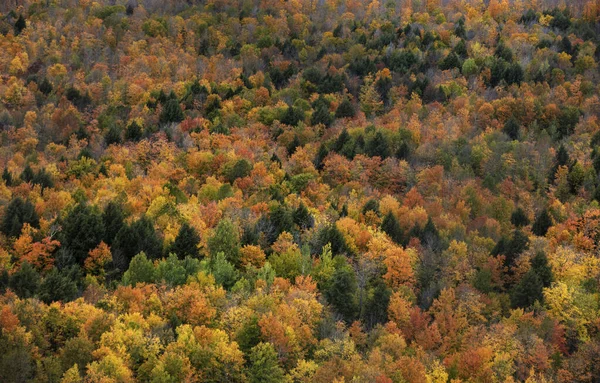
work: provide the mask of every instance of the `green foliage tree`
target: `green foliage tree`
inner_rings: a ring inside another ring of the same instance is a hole
[[[11,200],[4,213],[1,226],[2,233],[9,237],[15,237],[20,236],[23,224],[27,223],[35,228],[39,228],[39,219],[34,206],[30,201],[17,197]]]
[[[218,224],[212,236],[208,239],[207,244],[209,252],[214,258],[219,253],[223,253],[226,260],[234,265],[238,265],[240,261],[240,256],[239,251],[240,243],[239,234],[233,222],[229,219],[222,219]]]
[[[194,228],[186,222],[182,224],[177,236],[171,246],[169,251],[177,255],[181,260],[187,256],[195,258],[199,258],[199,252],[198,245],[200,242],[200,237]]]
[[[89,251],[97,247],[104,237],[105,233],[102,215],[96,207],[89,206],[87,203],[83,202],[75,206],[71,212],[66,216],[62,223],[62,229],[60,233],[60,241],[63,247],[70,249],[77,263],[82,265],[88,255]]]
[[[128,270],[124,273],[123,278],[123,283],[126,285],[130,285],[134,286],[139,283],[153,283],[155,279],[155,268],[151,260],[149,260],[144,252],[141,252],[132,258]]]
[[[552,218],[545,207],[536,217],[534,222],[532,226],[532,231],[535,235],[540,236],[545,236],[549,229],[553,224]]]
[[[351,323],[355,319],[357,312],[356,295],[357,285],[356,276],[353,270],[348,265],[343,265],[335,270],[329,282],[324,294],[329,304],[333,307],[336,312],[340,314],[347,323]]]
[[[185,117],[178,100],[176,99],[169,99],[164,105],[160,117],[160,123],[177,123],[183,121]]]
[[[9,286],[20,298],[28,298],[33,297],[36,293],[40,284],[40,274],[27,262],[23,262],[20,268],[10,277]]]
[[[67,302],[76,299],[79,293],[77,282],[79,278],[76,266],[60,272],[57,268],[53,268],[44,278],[39,288],[39,296],[42,301],[48,304],[56,301]]]
[[[249,383],[280,383],[284,381],[284,370],[280,367],[276,349],[269,343],[263,343],[261,342],[252,348],[249,355],[249,360],[250,366],[248,372]]]
[[[511,218],[511,223],[518,228],[529,225],[529,219],[526,214],[524,210],[520,207],[519,207],[512,213]]]

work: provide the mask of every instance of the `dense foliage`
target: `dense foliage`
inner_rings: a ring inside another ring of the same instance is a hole
[[[598,382],[600,371],[600,50],[600,4],[592,0],[561,4],[502,0],[479,1],[235,0],[7,0],[0,3],[0,167],[0,382],[367,382],[390,383],[497,382]]]

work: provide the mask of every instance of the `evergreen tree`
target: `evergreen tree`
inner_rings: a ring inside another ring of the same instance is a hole
[[[112,245],[114,240],[118,233],[124,226],[124,218],[123,209],[121,205],[114,201],[110,201],[106,206],[102,215],[102,221],[104,228],[104,235],[103,240],[108,246]]]
[[[15,36],[18,36],[26,27],[26,22],[21,13],[15,23],[14,27],[15,31]]]
[[[26,261],[21,264],[20,269],[10,276],[9,287],[22,299],[33,297],[36,293],[40,283],[40,274]]]
[[[250,366],[248,370],[249,383],[280,383],[284,381],[284,370],[279,365],[279,360],[275,348],[269,343],[260,343],[250,350],[249,359]]]
[[[512,213],[511,218],[511,223],[518,228],[529,225],[529,220],[526,214],[522,208],[520,207],[519,207]]]
[[[177,123],[183,121],[185,117],[183,112],[177,99],[169,99],[164,105],[160,117],[160,123]]]
[[[520,229],[516,229],[513,233],[511,240],[507,244],[504,253],[506,257],[505,261],[505,265],[509,267],[513,266],[516,260],[529,246],[529,239]]]
[[[198,244],[200,243],[200,237],[193,227],[191,227],[187,222],[182,224],[177,236],[171,246],[169,251],[177,255],[180,260],[188,256],[195,258],[198,258],[199,256]]]
[[[120,144],[122,143],[121,134],[121,130],[115,125],[111,125],[104,137],[106,146],[109,146],[113,144]]]
[[[34,178],[35,175],[29,163],[28,163],[21,174],[20,177],[23,182],[31,182]]]
[[[384,136],[381,131],[377,131],[377,132],[373,138],[367,142],[366,149],[366,154],[372,157],[378,156],[382,159],[389,157],[391,153],[388,141]]]
[[[281,123],[292,126],[297,126],[299,122],[303,121],[304,119],[304,113],[301,109],[300,109],[292,106],[288,107],[284,115],[281,120]]]
[[[539,277],[543,287],[549,287],[554,280],[552,269],[544,252],[539,252],[531,259],[531,267]]]
[[[334,119],[329,110],[329,105],[321,95],[314,103],[313,106],[314,110],[311,116],[311,125],[324,124],[327,128],[332,124]]]
[[[129,125],[128,125],[126,130],[125,133],[125,139],[129,141],[139,141],[142,137],[142,127],[135,121],[134,121]]]
[[[338,268],[333,274],[326,289],[325,294],[327,301],[331,304],[335,311],[341,315],[347,323],[351,323],[355,319],[357,307],[355,300],[355,295],[357,288],[356,276],[353,270],[348,266],[345,265]]]
[[[3,181],[4,179],[5,185],[9,187],[13,185],[13,177],[11,172],[5,166],[2,176]]]
[[[356,115],[356,111],[354,106],[351,101],[347,98],[343,98],[345,99],[339,104],[337,110],[336,108],[335,117],[338,118],[352,118]]]
[[[46,78],[44,78],[40,84],[39,87],[40,92],[41,92],[46,96],[51,93],[53,89],[53,87],[50,81]]]
[[[5,211],[0,229],[7,237],[18,237],[21,233],[22,228],[25,223],[31,224],[30,225],[35,228],[39,228],[39,219],[34,206],[32,203],[19,197],[16,197],[10,201]]]
[[[549,229],[553,224],[552,219],[545,207],[537,216],[532,226],[532,231],[535,235],[540,236],[545,236]]]
[[[129,265],[128,270],[124,273],[123,278],[123,284],[128,285],[134,286],[138,283],[153,283],[155,280],[155,269],[153,264],[151,260],[149,260],[144,252],[140,252],[140,253],[133,257]]]
[[[323,162],[326,157],[329,153],[329,152],[327,148],[323,142],[319,147],[317,154],[313,162],[314,165],[317,170],[322,170],[323,166]]]
[[[76,282],[79,278],[76,267],[73,267],[64,271],[60,271],[56,268],[53,268],[44,278],[39,288],[39,296],[42,301],[48,304],[59,301],[62,302],[68,302],[77,298],[78,292],[78,287]]]
[[[331,244],[331,249],[334,254],[345,254],[348,250],[343,236],[337,228],[335,224],[326,227],[321,230],[319,236],[319,241],[323,246],[329,243]]]
[[[542,301],[543,297],[543,285],[538,275],[533,270],[529,270],[512,290],[510,298],[512,306],[515,307],[525,308],[530,306],[537,301]]]
[[[440,70],[447,70],[455,68],[459,68],[460,69],[462,65],[459,58],[456,53],[452,52],[451,52],[443,59],[439,65]]]
[[[156,233],[153,223],[146,217],[142,217],[130,225],[124,225],[119,231],[113,243],[113,262],[116,258],[115,266],[121,270],[125,270],[129,267],[129,263],[133,256],[142,252],[150,259],[157,259],[162,253],[162,245],[161,241]]]
[[[393,213],[391,211],[386,214],[383,220],[381,226],[382,231],[384,231],[395,243],[399,244],[403,244],[403,232],[401,228],[399,223]]]
[[[67,216],[62,223],[62,229],[60,233],[60,241],[63,247],[70,249],[77,263],[82,265],[88,256],[89,251],[97,247],[104,237],[104,226],[101,214],[96,207],[90,207],[87,203],[83,202],[77,205]]]
[[[236,270],[235,265],[228,261],[224,253],[219,251],[216,255],[212,255],[210,261],[210,269],[211,273],[214,277],[217,284],[222,285],[225,289],[229,289],[234,286],[238,278],[238,273]]]
[[[227,260],[234,265],[238,265],[240,261],[239,246],[240,245],[239,236],[237,229],[231,220],[227,219],[222,219],[218,224],[214,231],[213,235],[207,241],[208,250],[213,257],[222,252]]]
[[[305,205],[302,202],[297,209],[292,213],[292,217],[293,221],[296,225],[302,229],[306,229],[311,228],[314,224],[314,219],[310,213]]]
[[[519,124],[517,120],[513,117],[510,117],[505,123],[503,128],[503,132],[510,138],[513,140],[518,140],[519,138]]]

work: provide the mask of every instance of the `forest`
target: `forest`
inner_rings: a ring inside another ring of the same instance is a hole
[[[599,383],[600,379],[600,7],[599,1],[485,0],[5,0],[0,7],[0,382],[113,383],[321,383]]]

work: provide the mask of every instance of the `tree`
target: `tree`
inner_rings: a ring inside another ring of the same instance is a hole
[[[186,222],[182,224],[177,236],[171,246],[169,251],[177,255],[180,260],[188,256],[195,258],[199,258],[199,252],[198,245],[200,242],[200,237],[194,229]]]
[[[176,99],[169,99],[164,105],[160,117],[160,123],[177,123],[183,121],[185,117],[178,100]]]
[[[263,343],[261,342],[255,346],[250,350],[249,359],[250,366],[248,371],[249,383],[280,383],[284,381],[284,371],[279,365],[277,353],[273,345],[269,343]]]
[[[211,272],[215,279],[215,282],[223,286],[224,288],[229,289],[234,285],[238,278],[238,274],[233,264],[227,260],[225,255],[223,252],[219,252],[215,255],[211,256],[210,263],[210,268]]]
[[[10,186],[9,187],[13,185],[13,177],[11,172],[5,167],[3,172],[2,174],[2,178],[4,181],[6,186]]]
[[[355,319],[357,307],[355,300],[355,294],[357,287],[356,277],[354,271],[346,265],[343,265],[335,270],[329,282],[324,294],[327,300],[335,310],[336,312],[340,314],[347,323],[351,323]]]
[[[545,236],[549,229],[553,224],[552,219],[545,207],[537,216],[532,226],[532,231],[535,235],[540,236]]]
[[[79,291],[76,281],[79,279],[77,275],[77,269],[73,267],[64,271],[60,271],[56,268],[53,268],[44,278],[39,288],[39,296],[42,301],[48,304],[55,301],[66,302],[73,300],[77,297]]]
[[[531,306],[536,301],[542,301],[543,297],[543,285],[538,275],[533,270],[529,270],[513,289],[510,297],[512,306],[524,308]]]
[[[329,106],[326,100],[321,96],[313,103],[314,110],[311,119],[311,125],[323,124],[328,127],[332,124],[334,119],[329,110]]]
[[[17,36],[27,27],[26,22],[22,14],[21,13],[15,23],[14,27],[15,31],[15,35]]]
[[[519,138],[519,124],[517,120],[513,117],[510,117],[505,123],[503,128],[503,132],[510,138],[513,140],[518,140]]]
[[[511,223],[518,228],[529,225],[529,219],[526,214],[524,210],[520,207],[519,207],[512,213],[511,218]]]
[[[239,236],[237,229],[231,220],[227,219],[222,219],[218,224],[214,231],[213,235],[208,239],[207,243],[210,254],[214,257],[218,255],[218,253],[223,253],[227,261],[237,266],[240,262],[239,247],[240,247]]]
[[[336,108],[335,117],[338,118],[352,118],[356,115],[356,111],[354,106],[351,101],[347,98],[343,98],[345,99],[339,104],[337,110]]]
[[[389,211],[384,218],[381,225],[381,228],[395,243],[400,244],[404,241],[403,235],[403,231],[399,223],[393,213]]]
[[[121,270],[125,270],[129,267],[129,263],[133,256],[143,251],[149,259],[157,259],[162,253],[162,243],[155,230],[153,223],[146,217],[144,216],[130,225],[124,225],[118,233],[113,244],[113,262],[116,262],[115,266]]]
[[[143,132],[142,131],[142,127],[136,122],[138,121],[135,121],[131,122],[127,127],[125,133],[125,139],[131,141],[139,141],[142,137]]]
[[[35,228],[39,228],[39,219],[34,206],[30,201],[17,197],[10,201],[4,213],[1,228],[0,226],[2,232],[9,237],[15,237],[20,236],[23,225],[26,223]]]
[[[370,75],[364,78],[364,84],[361,88],[359,97],[360,101],[361,109],[367,117],[370,117],[377,114],[383,110],[383,102],[380,97],[379,93],[377,92],[373,78]]]
[[[293,107],[294,106],[289,106],[281,119],[281,123],[292,126],[297,126],[299,122],[303,121],[304,119],[304,113],[301,109]]]
[[[106,206],[103,212],[102,217],[102,221],[104,228],[104,235],[103,240],[106,244],[110,246],[113,242],[119,231],[123,228],[124,224],[124,218],[123,207],[118,203],[114,201],[110,201]]]
[[[88,255],[89,251],[97,247],[104,237],[104,225],[102,219],[102,215],[96,207],[90,207],[87,203],[83,202],[77,205],[67,216],[62,223],[62,229],[60,235],[60,241],[63,246],[71,250],[78,264],[82,266]]]
[[[366,154],[372,157],[378,156],[382,159],[389,157],[391,153],[388,141],[384,136],[381,131],[377,131],[377,132],[373,138],[367,142],[366,149],[365,147]]]
[[[130,262],[128,270],[124,273],[123,278],[123,284],[130,285],[134,286],[139,283],[153,283],[155,279],[155,269],[153,264],[151,260],[149,260],[144,252],[140,252]]]
[[[25,299],[32,297],[36,293],[40,283],[40,276],[36,270],[27,262],[23,262],[20,268],[10,277],[9,286],[18,296]]]
[[[293,221],[299,228],[303,229],[307,229],[311,228],[314,224],[314,219],[308,210],[304,203],[300,203],[299,207],[293,211],[292,216]]]

